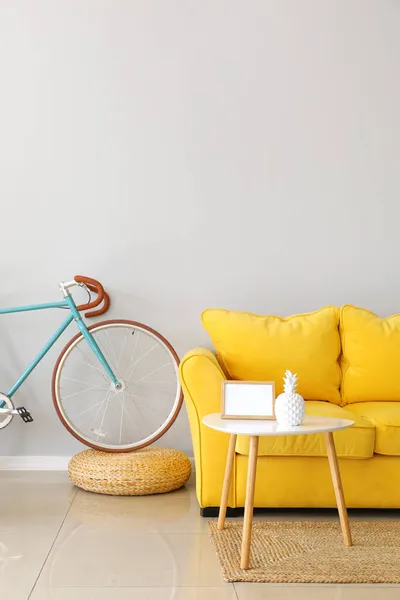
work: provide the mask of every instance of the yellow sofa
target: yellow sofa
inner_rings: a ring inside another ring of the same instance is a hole
[[[221,383],[223,379],[275,380],[278,394],[281,390],[281,377],[287,367],[299,374],[299,389],[306,401],[306,414],[346,418],[355,421],[353,428],[334,433],[347,506],[361,508],[400,508],[400,314],[383,320],[369,311],[350,306],[340,308],[328,307],[306,315],[296,315],[285,319],[219,310],[204,311],[202,319],[216,349],[216,353],[199,347],[187,353],[180,364],[180,379],[185,397],[194,449],[197,496],[203,515],[212,515],[219,504],[229,439],[227,435],[210,429],[202,424],[202,418],[207,414],[220,411]],[[255,500],[255,507],[336,507],[322,435],[260,438]],[[244,506],[249,444],[248,437],[238,436],[229,501],[230,511]]]

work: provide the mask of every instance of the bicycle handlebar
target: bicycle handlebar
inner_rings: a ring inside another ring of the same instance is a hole
[[[91,311],[85,314],[85,317],[88,318],[100,315],[105,313],[108,309],[110,305],[110,300],[109,295],[105,291],[101,283],[94,279],[84,276],[78,275],[73,278],[77,283],[81,283],[85,285],[90,291],[97,293],[98,297],[94,300],[85,304],[80,305],[76,308],[80,311],[83,311],[94,308],[98,306],[103,302],[103,306],[99,310]]]

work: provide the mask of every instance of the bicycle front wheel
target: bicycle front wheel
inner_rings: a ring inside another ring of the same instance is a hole
[[[77,334],[63,349],[56,363],[53,373],[52,387],[53,401],[58,415],[62,423],[73,436],[86,445],[99,450],[113,452],[127,452],[144,447],[158,440],[173,424],[181,408],[183,396],[178,377],[179,359],[174,349],[162,335],[143,324],[125,320],[113,320],[98,323],[88,327],[122,386],[119,390],[114,386],[100,363],[87,344],[82,334]]]

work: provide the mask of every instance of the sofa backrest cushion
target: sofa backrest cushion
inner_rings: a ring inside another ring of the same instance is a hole
[[[342,345],[342,384],[341,393],[344,404],[360,402],[387,401],[400,401],[400,315],[394,315],[388,318],[381,318],[370,311],[352,306],[347,304],[340,309],[340,330]]]
[[[315,312],[283,318],[272,316],[258,316],[254,314],[217,309],[206,310],[202,315],[202,323],[209,334],[216,349],[218,358],[230,378],[239,380],[276,381],[276,394],[283,392],[283,383],[282,379],[286,369],[298,374],[299,384],[298,392],[306,399],[331,401],[336,404],[341,404],[339,389],[341,381],[341,374],[339,362],[340,348],[340,340],[338,328],[339,309],[330,306]]]

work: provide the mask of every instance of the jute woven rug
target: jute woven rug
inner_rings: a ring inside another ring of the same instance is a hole
[[[351,529],[354,546],[345,548],[342,539],[339,523],[327,522],[275,522],[253,521],[250,566],[248,571],[240,569],[240,557],[243,521],[227,522],[225,531],[218,531],[216,521],[208,521],[209,531],[222,569],[224,580],[230,582],[303,583],[400,583],[400,521],[351,521]]]

